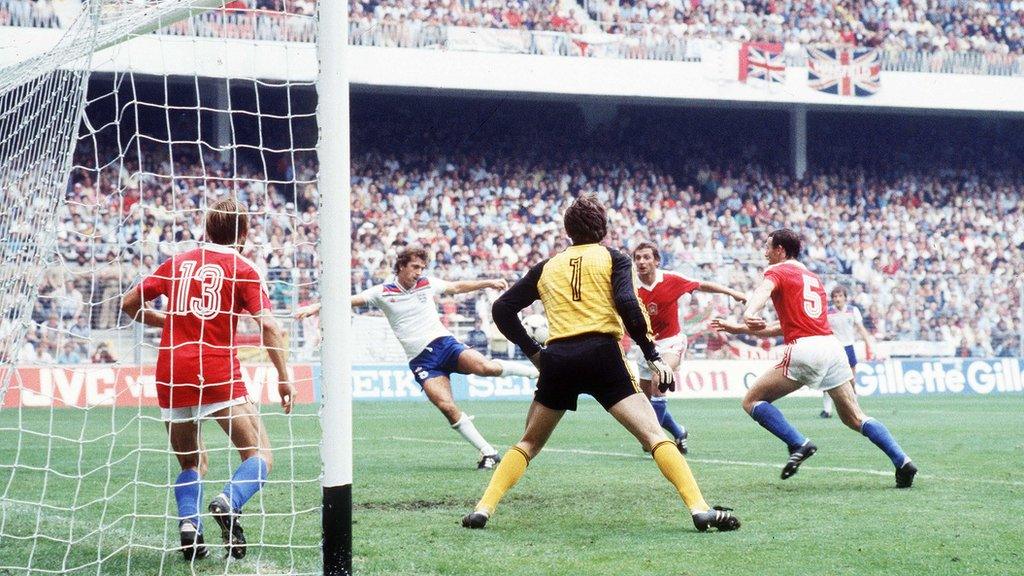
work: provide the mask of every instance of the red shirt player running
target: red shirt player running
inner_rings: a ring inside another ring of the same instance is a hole
[[[182,554],[190,561],[207,555],[198,508],[208,460],[200,440],[200,421],[212,417],[224,429],[243,460],[230,481],[207,507],[221,528],[223,538],[233,558],[243,558],[246,551],[243,531],[237,520],[242,506],[264,483],[273,463],[269,439],[256,408],[248,397],[236,353],[236,327],[241,314],[252,315],[261,329],[263,344],[278,374],[278,390],[285,413],[291,410],[294,391],[287,377],[285,338],[271,313],[271,305],[263,281],[254,265],[239,253],[248,233],[248,215],[235,200],[223,200],[210,207],[205,222],[208,244],[165,260],[148,278],[122,296],[122,310],[132,319],[163,330],[156,370],[158,401],[181,471],[173,488],[177,502]],[[165,311],[144,307],[144,303],[163,296],[168,300]]]
[[[715,318],[712,328],[732,333],[745,333],[765,337],[782,335],[787,345],[782,362],[758,378],[743,400],[743,407],[756,421],[786,443],[790,454],[780,476],[785,480],[796,473],[801,463],[816,452],[817,447],[793,427],[772,403],[804,386],[830,394],[843,424],[867,437],[889,456],[896,469],[897,488],[910,488],[917,469],[882,423],[866,415],[859,406],[853,387],[853,375],[843,346],[832,333],[827,316],[827,298],[820,279],[797,260],[801,250],[801,237],[791,230],[781,229],[769,234],[765,247],[765,256],[769,263],[762,282],[752,295],[745,311],[742,325]],[[761,316],[761,312],[770,297],[780,321],[769,325]]]
[[[696,291],[727,294],[739,302],[746,302],[744,293],[713,282],[702,282],[690,280],[674,272],[659,269],[660,253],[656,245],[651,242],[645,241],[638,244],[632,253],[639,279],[638,294],[648,313],[658,352],[673,372],[677,370],[687,347],[687,337],[682,332],[679,321],[679,300],[683,295]],[[662,427],[672,434],[679,449],[683,454],[687,454],[687,430],[676,421],[668,410],[665,393],[652,383],[652,376],[645,362],[637,362],[641,387],[650,399]]]

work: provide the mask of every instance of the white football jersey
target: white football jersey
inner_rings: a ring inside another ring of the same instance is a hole
[[[851,345],[855,343],[857,333],[856,326],[863,324],[862,316],[858,308],[848,304],[842,312],[830,305],[828,313],[828,320],[834,334],[843,346]]]
[[[448,288],[448,282],[435,278],[421,277],[412,289],[406,290],[401,286],[396,278],[390,282],[369,288],[361,293],[369,305],[376,307],[383,311],[392,329],[410,360],[420,354],[430,342],[439,337],[452,336],[451,332],[443,326],[434,298]]]

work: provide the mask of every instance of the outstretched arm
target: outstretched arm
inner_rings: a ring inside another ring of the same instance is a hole
[[[302,319],[316,315],[319,315],[321,308],[321,302],[318,302],[298,308],[294,315],[295,319]]]
[[[711,321],[709,326],[711,330],[736,334],[747,334],[759,337],[774,337],[782,335],[781,323],[777,322],[767,325],[763,328],[758,330],[752,330],[744,324],[730,322],[721,318],[716,318]]]
[[[450,282],[445,291],[446,294],[460,294],[472,292],[488,288],[505,291],[508,287],[507,282],[503,279],[485,279],[483,280],[461,281]]]
[[[135,286],[124,294],[121,299],[121,310],[134,321],[142,323],[149,326],[163,328],[167,315],[165,312],[145,308],[144,303],[141,296],[139,287]]]
[[[714,282],[707,282],[701,281],[697,290],[709,293],[719,293],[728,295],[738,302],[746,302],[747,299],[744,293]]]
[[[317,302],[300,306],[295,312],[295,320],[300,320],[314,316],[318,316],[321,309],[321,303]],[[366,296],[361,294],[354,294],[351,301],[352,307],[355,308],[367,305],[369,302]]]
[[[761,317],[761,313],[764,307],[775,288],[775,283],[766,277],[751,296],[747,303],[743,318],[744,324],[752,331],[756,331],[761,330],[767,327],[766,321]]]

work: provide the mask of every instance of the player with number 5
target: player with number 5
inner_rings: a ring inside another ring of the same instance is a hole
[[[744,333],[764,337],[783,336],[786,344],[783,360],[772,369],[760,376],[744,397],[743,406],[754,420],[787,444],[789,456],[780,477],[786,479],[795,474],[802,463],[816,452],[817,446],[801,434],[772,403],[804,386],[827,392],[834,401],[837,412],[845,425],[867,437],[889,457],[896,469],[896,488],[909,488],[918,470],[884,425],[862,412],[853,388],[853,375],[843,346],[833,334],[828,321],[826,294],[819,278],[797,259],[801,250],[801,238],[790,229],[779,229],[769,233],[765,247],[765,256],[769,263],[762,282],[748,301],[742,324],[716,319],[710,324],[713,329],[733,333]],[[760,313],[770,297],[780,321],[768,325]]]
[[[230,555],[238,560],[246,555],[246,541],[238,519],[242,506],[261,488],[274,464],[269,439],[257,409],[247,395],[236,353],[236,326],[241,315],[251,315],[262,330],[262,342],[277,372],[279,393],[284,413],[290,413],[295,392],[288,378],[286,364],[287,351],[283,333],[272,315],[267,289],[255,265],[240,253],[248,233],[248,213],[235,200],[222,200],[209,207],[205,222],[207,244],[167,259],[149,276],[122,296],[122,309],[132,320],[163,329],[156,368],[156,384],[158,401],[181,472],[172,486],[177,504],[181,550],[186,560],[192,561],[207,555],[199,509],[202,494],[202,481],[208,462],[201,438],[200,421],[213,418],[227,434],[243,460],[232,477],[208,507],[219,526]],[[143,305],[163,295],[168,299],[163,312]]]

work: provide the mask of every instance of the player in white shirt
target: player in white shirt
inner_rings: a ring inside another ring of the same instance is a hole
[[[867,358],[872,357],[872,338],[864,326],[860,309],[848,303],[848,297],[846,289],[841,286],[836,286],[830,294],[832,304],[828,310],[828,320],[834,334],[839,341],[844,346],[851,370],[855,368],[857,361],[854,345],[858,333],[865,343]],[[823,418],[831,418],[833,409],[833,402],[827,391],[823,396],[823,410],[819,415]]]
[[[441,322],[435,299],[437,295],[466,293],[488,288],[504,290],[508,287],[504,279],[459,281],[451,282],[423,276],[427,263],[427,253],[422,247],[410,246],[399,252],[395,266],[396,276],[389,282],[369,288],[351,298],[352,307],[372,306],[381,309],[409,359],[409,366],[428,399],[441,411],[452,427],[481,452],[480,469],[491,469],[500,459],[497,450],[482,437],[473,424],[472,417],[462,412],[455,403],[451,389],[450,374],[457,373],[484,376],[523,376],[536,379],[539,371],[532,365],[491,359],[459,342]],[[317,304],[298,312],[297,317],[304,317],[317,312],[320,308]]]

